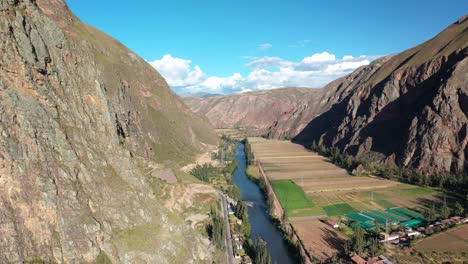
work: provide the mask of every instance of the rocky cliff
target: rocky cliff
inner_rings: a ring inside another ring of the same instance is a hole
[[[300,132],[307,124],[311,120],[310,113],[302,110],[309,108],[313,108],[318,102],[320,91],[316,89],[304,88],[281,88],[275,89],[222,96],[215,96],[204,98],[196,98],[190,97],[184,98],[185,102],[195,113],[206,116],[213,125],[217,128],[235,128],[237,127],[245,129],[249,135],[269,135],[272,137],[286,137],[293,136]]]
[[[166,183],[153,177],[160,170],[173,170],[188,162],[208,144],[214,144],[215,135],[207,122],[192,113],[170,89],[163,78],[146,62],[113,38],[83,23],[73,15],[62,0],[0,0],[0,263],[25,263],[35,258],[60,263],[89,263],[108,258],[114,263],[174,263],[179,259],[195,262],[200,259],[200,252],[209,252],[194,231],[182,218],[184,211],[175,215],[166,208],[162,196]]]
[[[343,150],[356,155],[372,152],[383,154],[386,160],[392,160],[402,166],[414,168],[420,171],[462,171],[467,169],[468,141],[468,20],[465,16],[432,39],[416,47],[390,57],[383,58],[365,67],[360,68],[350,75],[327,85],[324,89],[326,100],[333,102],[321,115],[313,119],[294,140],[307,145],[314,141],[338,147]]]

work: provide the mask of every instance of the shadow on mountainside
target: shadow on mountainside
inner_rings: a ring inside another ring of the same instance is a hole
[[[372,138],[372,145],[370,150],[389,156],[395,153],[399,158],[403,154],[405,145],[408,140],[412,120],[416,117],[421,121],[429,121],[424,109],[429,107],[436,112],[432,103],[435,98],[452,74],[455,64],[464,58],[465,49],[450,56],[442,62],[441,68],[429,78],[419,83],[413,79],[427,70],[427,64],[422,65],[415,69],[406,69],[415,77],[400,85],[400,96],[395,100],[389,103],[376,113],[371,112],[376,108],[377,101],[384,96],[384,88],[392,81],[393,75],[389,76],[373,87],[370,95],[359,104],[355,118],[351,120],[350,114],[347,109],[354,94],[351,94],[311,121],[292,141],[309,148],[312,143],[322,141],[325,145],[338,147],[342,150],[346,147],[347,152],[351,154],[357,154],[360,145],[368,138]],[[366,119],[374,113],[374,118],[366,125]],[[357,140],[352,142],[355,133],[359,133]],[[402,94],[402,88],[406,89],[406,93]],[[414,154],[415,158],[419,156],[419,152]],[[428,122],[428,129],[432,125]],[[421,137],[415,140],[420,141]],[[365,88],[360,86],[360,90]]]

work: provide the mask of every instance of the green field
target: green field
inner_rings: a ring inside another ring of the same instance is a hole
[[[341,204],[336,204],[323,207],[323,208],[327,214],[327,215],[331,216],[335,216],[347,214],[357,213],[360,211],[347,204],[348,203],[343,203]]]
[[[392,191],[398,194],[398,195],[407,196],[427,195],[433,194],[434,192],[434,190],[430,188],[424,187],[415,187],[413,188],[398,189]]]
[[[301,215],[308,211],[303,209],[313,209],[313,204],[306,196],[303,190],[291,180],[274,180],[270,182],[281,204],[290,216],[294,216],[296,210],[301,210]]]

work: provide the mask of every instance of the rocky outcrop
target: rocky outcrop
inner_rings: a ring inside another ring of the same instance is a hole
[[[292,137],[302,130],[311,119],[308,112],[304,115],[302,115],[304,109],[311,107],[317,104],[320,92],[316,89],[304,88],[282,88],[222,96],[215,96],[204,98],[184,98],[185,102],[195,113],[206,116],[213,125],[217,128],[243,128],[250,135],[269,135],[272,137]]]
[[[372,152],[380,153],[388,161],[393,161],[402,166],[414,168],[423,172],[446,171],[462,171],[467,169],[468,141],[467,135],[468,83],[468,22],[465,16],[432,39],[416,47],[391,57],[387,57],[357,70],[352,74],[330,84],[324,88],[325,93],[329,93],[328,100],[333,102],[321,115],[311,121],[294,140],[307,145],[314,141],[338,147],[344,151],[357,155]]]
[[[115,263],[177,263],[177,258],[196,262],[200,251],[206,251],[200,238],[183,219],[169,214],[162,201],[162,189],[166,183],[150,175],[157,168],[175,168],[186,163],[207,144],[214,144],[214,133],[203,119],[193,114],[176,95],[171,92],[163,78],[140,57],[109,36],[83,23],[73,15],[62,0],[0,0],[0,263],[24,263],[36,258],[61,263],[93,263],[98,256],[107,256]]]

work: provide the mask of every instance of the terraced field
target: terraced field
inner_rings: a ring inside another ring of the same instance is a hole
[[[401,207],[427,207],[435,201],[440,201],[440,194],[432,189],[407,185],[394,181],[371,177],[359,177],[350,175],[347,171],[333,164],[326,158],[288,141],[270,140],[262,138],[248,138],[249,142],[258,165],[263,168],[283,208],[288,214],[290,220],[309,251],[316,257],[323,258],[336,251],[336,245],[329,241],[344,241],[342,238],[317,219],[325,217],[339,220],[344,215],[356,215],[360,217],[366,217],[356,213],[367,211],[377,218],[382,217],[402,221],[401,217],[384,211],[388,208]]]
[[[425,206],[438,199],[437,192],[429,188],[417,187],[375,177],[364,177],[352,176],[345,170],[333,164],[326,158],[308,150],[302,146],[288,141],[270,140],[262,138],[249,138],[255,158],[262,166],[270,181],[283,180],[291,180],[302,189],[312,204],[313,208],[302,208],[308,210],[300,210],[300,208],[295,208],[299,211],[290,210],[288,215],[293,216],[297,213],[303,216],[308,215],[327,214],[325,207],[332,208],[330,206],[343,204],[358,211],[364,211],[381,210],[397,206],[412,207]],[[328,216],[337,216],[332,213]],[[333,209],[327,212],[334,212]]]

